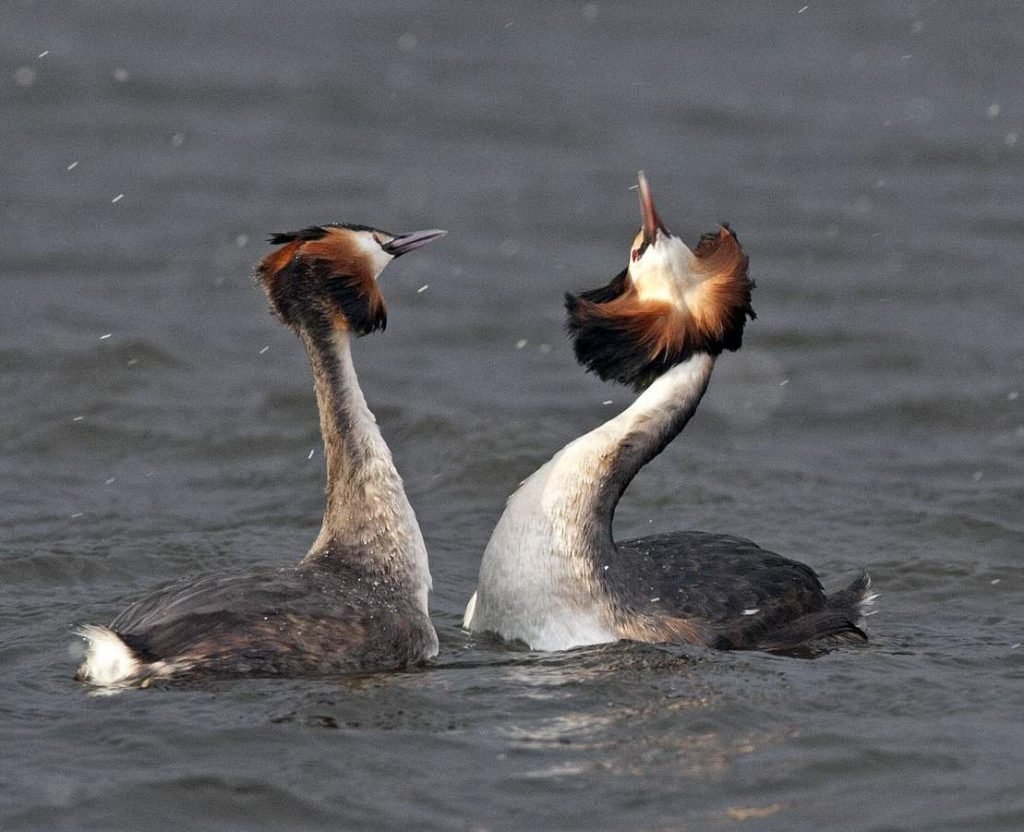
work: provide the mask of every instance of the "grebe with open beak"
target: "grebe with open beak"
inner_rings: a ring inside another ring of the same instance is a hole
[[[557,650],[624,639],[643,642],[695,644],[725,649],[789,649],[818,640],[863,641],[862,607],[873,599],[866,572],[846,588],[828,596],[811,567],[765,550],[739,537],[684,530],[616,543],[611,526],[616,505],[631,480],[680,433],[694,413],[706,389],[718,354],[740,348],[746,318],[753,318],[748,260],[729,226],[703,236],[693,252],[667,229],[656,212],[647,179],[639,174],[642,225],[633,242],[627,267],[606,286],[567,297],[568,327],[578,361],[600,377],[633,386],[642,393],[624,412],[564,447],[512,494],[484,552],[477,591],[467,606],[463,626],[474,632],[490,632],[538,650]]]
[[[149,684],[150,680],[201,674],[229,676],[298,676],[402,668],[435,656],[439,642],[428,616],[427,597],[432,584],[423,537],[386,444],[359,388],[350,353],[350,338],[386,328],[386,308],[376,279],[391,260],[444,235],[438,230],[397,235],[361,225],[326,225],[271,236],[270,243],[281,246],[263,258],[255,273],[276,315],[302,338],[312,366],[327,466],[326,507],[320,532],[305,558],[296,566],[238,576],[213,576],[171,585],[137,601],[106,626],[86,625],[77,630],[88,642],[85,658],[75,678],[99,686],[120,687]]]

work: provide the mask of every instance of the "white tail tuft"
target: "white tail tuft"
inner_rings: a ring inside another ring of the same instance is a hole
[[[874,608],[876,599],[878,598],[880,593],[871,591],[872,582],[869,575],[865,572],[862,579],[863,586],[862,586],[860,599],[856,601],[855,606],[857,617],[857,625],[861,627],[865,627],[867,618],[877,613],[878,610]]]
[[[75,629],[76,634],[84,638],[89,642],[84,660],[76,675],[77,680],[100,686],[114,686],[125,682],[137,674],[141,667],[141,662],[115,632],[106,627],[97,625],[84,625]]]

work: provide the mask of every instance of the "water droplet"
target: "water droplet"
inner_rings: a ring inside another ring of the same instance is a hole
[[[31,87],[34,83],[36,79],[36,71],[30,67],[20,67],[14,71],[14,79],[17,86],[22,87]]]

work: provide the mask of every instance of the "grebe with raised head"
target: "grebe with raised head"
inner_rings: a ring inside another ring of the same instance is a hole
[[[631,385],[642,393],[624,412],[566,446],[530,477],[510,497],[484,552],[477,590],[466,608],[464,628],[524,642],[536,650],[556,650],[619,640],[694,644],[726,649],[789,649],[821,639],[863,641],[862,607],[873,599],[867,572],[839,592],[828,596],[811,567],[765,550],[743,538],[695,531],[670,532],[617,543],[611,534],[615,507],[629,483],[685,426],[698,407],[720,352],[740,349],[746,318],[754,318],[747,258],[728,224],[702,238],[693,252],[666,228],[656,211],[647,180],[642,173],[638,175],[642,225],[633,242],[627,267],[606,286],[566,297],[567,325],[578,361],[600,377]]]
[[[308,554],[296,566],[231,576],[214,575],[195,581],[181,581],[144,597],[117,616],[109,626],[85,625],[76,631],[89,642],[76,679],[100,686],[147,685],[150,680],[195,674],[283,676],[321,675],[356,670],[385,670],[405,667],[437,655],[438,639],[428,616],[427,598],[431,583],[425,544],[393,459],[359,387],[350,353],[350,338],[386,328],[386,307],[376,279],[391,260],[443,236],[439,229],[397,235],[361,225],[331,224],[270,236],[270,243],[281,246],[264,257],[255,273],[276,315],[302,338],[312,367],[326,459],[326,506],[320,531]]]

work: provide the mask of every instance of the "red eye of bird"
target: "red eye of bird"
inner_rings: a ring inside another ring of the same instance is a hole
[[[640,259],[644,255],[650,244],[650,240],[643,239],[637,248],[631,251],[631,260],[634,262]]]

